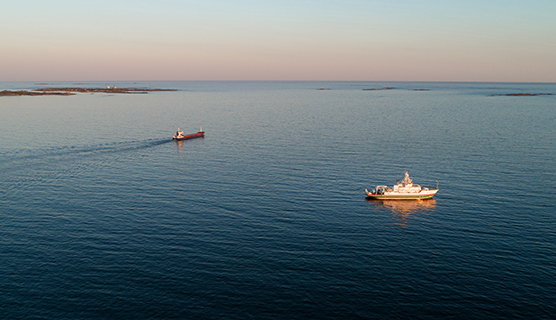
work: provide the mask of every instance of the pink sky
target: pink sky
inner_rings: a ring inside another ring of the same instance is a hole
[[[115,2],[93,1],[72,2],[59,0],[46,2],[26,0],[8,3],[0,13],[0,81],[155,80],[347,80],[556,82],[556,25],[553,21],[556,3],[547,1],[470,1],[458,4],[449,4],[442,1],[284,1],[237,1],[232,4],[224,1],[119,1]]]

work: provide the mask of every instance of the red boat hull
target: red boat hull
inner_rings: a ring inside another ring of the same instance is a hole
[[[178,138],[174,136],[173,139],[174,140],[179,141],[191,139],[197,138],[201,138],[204,137],[204,132],[200,131],[200,132],[194,134],[186,135],[180,138]]]

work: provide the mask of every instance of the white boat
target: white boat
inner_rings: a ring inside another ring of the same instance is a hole
[[[422,187],[418,184],[414,184],[407,171],[406,170],[404,179],[400,182],[399,179],[396,184],[391,188],[385,185],[380,185],[376,186],[375,190],[369,191],[364,189],[368,199],[383,200],[416,200],[431,199],[438,191],[438,185],[436,188],[432,187]]]

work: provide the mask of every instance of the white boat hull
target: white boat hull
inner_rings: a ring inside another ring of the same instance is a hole
[[[431,199],[438,192],[438,188],[430,188],[427,190],[422,190],[419,192],[410,193],[402,192],[388,192],[388,191],[378,194],[370,192],[366,189],[365,190],[368,199],[385,200],[418,200]]]

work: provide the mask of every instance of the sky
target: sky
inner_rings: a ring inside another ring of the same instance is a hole
[[[296,80],[365,81],[475,81],[498,82],[556,82],[556,0],[467,0],[463,1],[437,0],[319,0],[200,0],[112,0],[43,0],[1,0],[0,5],[0,81],[109,81],[204,80]]]

